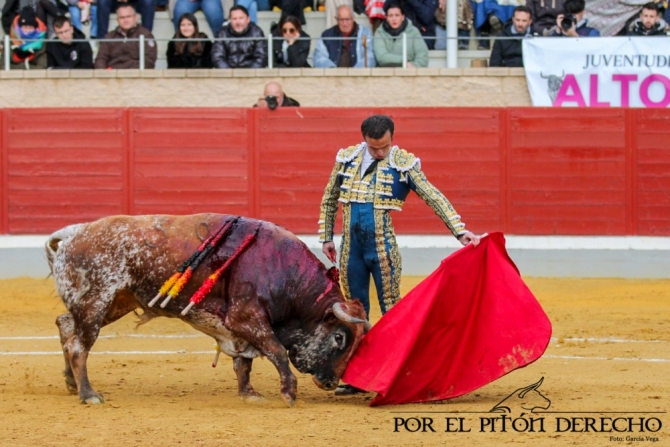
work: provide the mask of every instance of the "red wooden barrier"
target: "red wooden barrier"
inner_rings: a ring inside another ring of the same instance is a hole
[[[222,212],[247,215],[274,221],[297,233],[316,233],[319,202],[338,149],[360,142],[360,122],[372,113],[391,114],[396,124],[396,143],[420,156],[427,178],[449,198],[470,228],[477,232],[501,230],[510,234],[649,235],[670,235],[670,110],[622,109],[458,108],[309,108],[268,110],[252,109],[149,108],[129,109],[8,109],[1,111],[0,165],[0,234],[48,233],[63,226],[112,214]],[[394,213],[394,224],[400,233],[445,234],[443,226],[424,203],[412,194],[402,212]]]
[[[666,235],[670,233],[670,110],[641,110],[633,115],[633,119],[629,126],[632,134],[630,149],[631,153],[631,191],[633,204],[632,221],[632,234]]]

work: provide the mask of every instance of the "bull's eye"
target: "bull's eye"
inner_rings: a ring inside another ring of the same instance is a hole
[[[335,334],[334,337],[335,342],[336,342],[339,347],[342,347],[344,338],[342,334]]]

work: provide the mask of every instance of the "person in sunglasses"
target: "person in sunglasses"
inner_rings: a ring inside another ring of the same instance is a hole
[[[300,21],[296,16],[286,16],[272,32],[273,38],[273,67],[277,68],[282,67],[311,67],[307,62],[310,48],[310,36],[303,31]]]

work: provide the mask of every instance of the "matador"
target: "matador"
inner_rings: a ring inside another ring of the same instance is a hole
[[[411,189],[431,207],[452,233],[463,245],[479,243],[479,237],[468,231],[460,217],[444,195],[429,182],[421,170],[420,160],[411,153],[392,145],[394,124],[390,117],[383,115],[375,115],[365,119],[361,127],[364,142],[339,151],[321,202],[319,225],[320,240],[323,244],[323,252],[334,263],[337,255],[333,239],[334,225],[339,203],[343,205],[343,236],[340,249],[340,266],[343,291],[347,299],[358,298],[362,303],[369,318],[369,296],[370,274],[374,281],[382,314],[386,313],[400,298],[401,259],[390,214],[392,210],[400,210]]]

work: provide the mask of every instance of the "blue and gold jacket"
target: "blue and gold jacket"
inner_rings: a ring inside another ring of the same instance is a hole
[[[460,217],[443,194],[432,185],[421,171],[420,159],[403,149],[393,146],[385,159],[378,162],[376,175],[369,175],[361,179],[360,168],[367,145],[363,143],[339,151],[336,157],[336,163],[330,177],[322,198],[319,222],[320,242],[332,241],[335,221],[339,201],[346,205],[353,202],[364,203],[373,203],[376,210],[400,210],[411,189],[416,192],[434,211],[456,237],[466,233],[465,224],[460,221]]]

